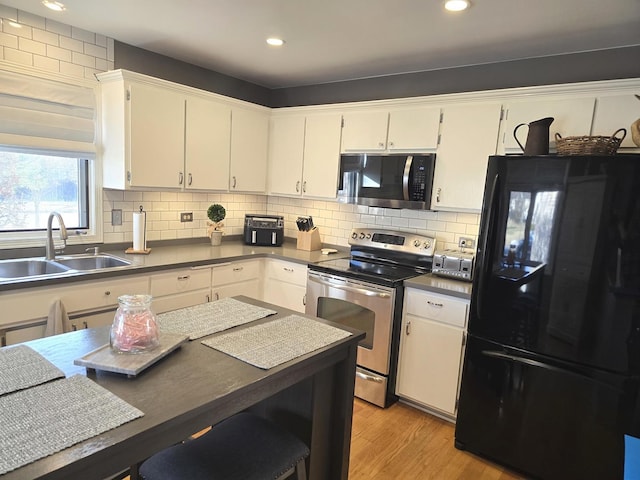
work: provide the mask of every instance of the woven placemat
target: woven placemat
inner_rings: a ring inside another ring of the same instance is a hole
[[[190,341],[237,326],[245,324],[277,313],[276,311],[260,307],[231,298],[223,299],[157,315],[157,322],[161,331],[180,334],[188,336]]]
[[[140,411],[86,377],[78,375],[51,382],[0,397],[0,475],[57,452],[119,426],[143,415]]]
[[[25,345],[18,345],[11,347],[7,347],[0,349],[0,395],[2,395],[44,383],[54,379],[65,377],[64,373],[33,349]]]
[[[231,332],[207,339],[202,341],[203,344],[227,354],[259,368],[268,369],[328,345],[351,335],[351,333],[299,315],[291,315],[281,319]]]

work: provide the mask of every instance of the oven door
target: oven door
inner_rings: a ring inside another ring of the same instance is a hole
[[[357,356],[357,365],[385,376],[389,374],[395,295],[395,289],[328,274],[310,271],[308,275],[307,290],[306,314],[315,316],[366,332],[365,338],[360,341]]]

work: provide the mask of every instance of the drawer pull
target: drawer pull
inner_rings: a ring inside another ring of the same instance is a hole
[[[190,275],[181,275],[183,276],[178,276],[177,279],[179,281],[189,280],[190,279]]]
[[[233,270],[235,272],[244,270],[243,269],[243,267],[239,266],[241,267],[234,267]]]
[[[107,290],[107,291],[104,292],[104,293],[106,296],[110,296],[111,294],[111,292]]]
[[[82,321],[84,329],[88,329],[88,325],[87,321],[83,321],[83,323]]]
[[[294,271],[294,269],[292,268],[287,267],[283,267],[284,271],[293,273]]]
[[[444,306],[442,303],[431,302],[433,301],[428,300],[427,303],[431,306],[441,308]]]
[[[410,335],[410,327],[411,323],[409,320],[406,325],[406,335]]]

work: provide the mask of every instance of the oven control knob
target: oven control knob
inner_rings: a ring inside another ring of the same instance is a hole
[[[424,248],[427,249],[431,247],[431,242],[428,241],[424,243]]]
[[[363,232],[361,233],[360,234],[360,239],[364,239],[365,237],[365,233]]]
[[[367,239],[371,239],[371,235],[372,236],[369,232],[366,236]]]
[[[355,239],[357,239],[358,235],[356,232],[353,232],[352,234],[352,238]]]
[[[414,246],[419,248],[421,244],[420,240],[419,239],[415,239],[417,240],[414,240],[413,244]]]

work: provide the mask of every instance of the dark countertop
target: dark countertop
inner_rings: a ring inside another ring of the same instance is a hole
[[[349,257],[349,251],[345,249],[333,254],[323,255],[320,250],[311,252],[297,249],[295,241],[285,241],[281,247],[265,247],[245,245],[241,240],[222,241],[221,246],[212,246],[208,243],[203,242],[190,244],[152,247],[149,255],[134,254],[127,254],[122,250],[110,250],[107,245],[101,252],[123,258],[132,262],[131,266],[87,272],[79,272],[67,273],[41,278],[31,278],[0,282],[0,292],[51,285],[60,285],[80,281],[94,280],[112,277],[145,273],[149,273],[178,268],[188,268],[196,266],[213,265],[227,262],[259,258],[274,258],[306,265],[331,259]]]
[[[429,273],[421,276],[412,278],[404,282],[405,287],[410,287],[430,291],[436,293],[442,294],[469,300],[471,297],[472,283],[438,276]]]

